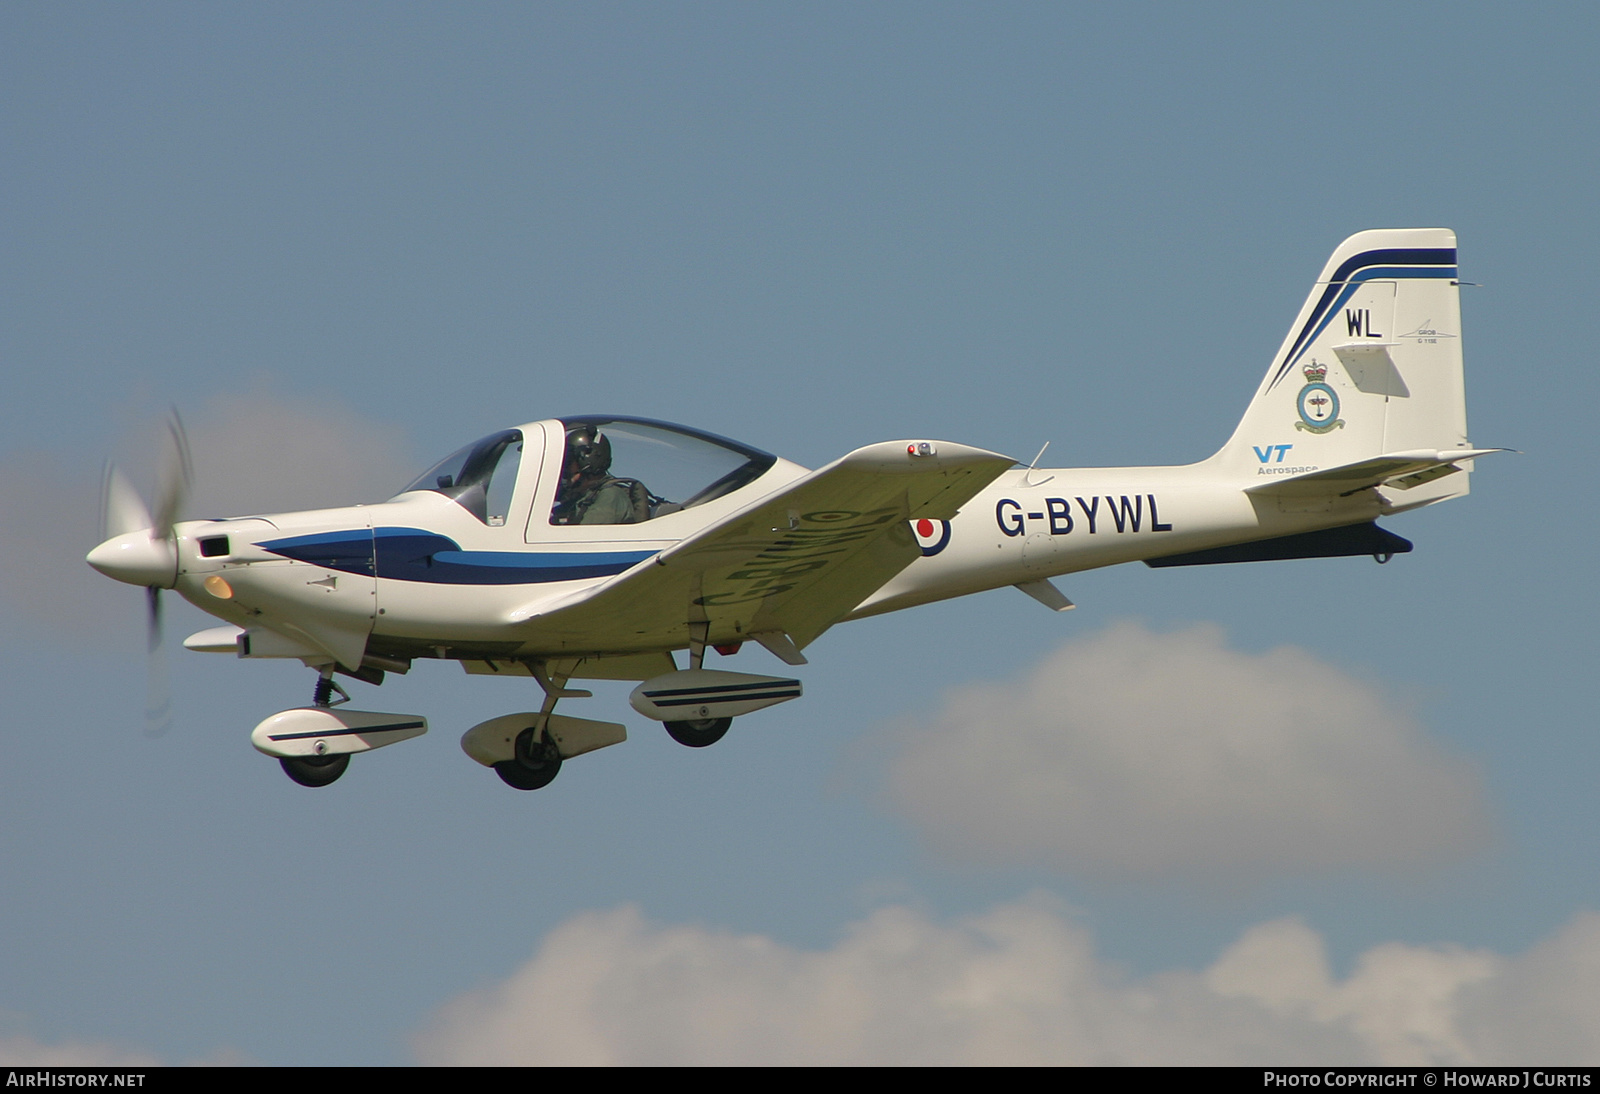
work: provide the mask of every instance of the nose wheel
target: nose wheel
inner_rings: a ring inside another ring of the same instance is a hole
[[[707,747],[720,741],[731,726],[733,718],[728,717],[690,720],[668,721],[662,723],[671,737],[680,744],[693,748]]]
[[[337,781],[348,769],[350,758],[349,753],[280,757],[280,765],[290,779],[301,786],[319,788]],[[319,709],[328,709],[349,702],[350,697],[333,678],[334,668],[329,666],[321,669],[314,689],[313,706]]]

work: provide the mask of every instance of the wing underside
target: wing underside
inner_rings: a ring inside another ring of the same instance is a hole
[[[858,450],[719,521],[604,584],[553,605],[535,604],[515,615],[513,621],[526,624],[530,645],[549,651],[668,649],[688,645],[691,624],[703,624],[710,644],[773,636],[783,646],[782,635],[802,648],[920,555],[908,522],[919,518],[946,519],[1015,463],[1009,457],[963,445],[904,441],[875,444]]]

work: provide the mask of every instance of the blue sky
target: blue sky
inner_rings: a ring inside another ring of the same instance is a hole
[[[4,712],[0,714],[0,1054],[12,1060],[242,1060],[288,1064],[480,1060],[1410,1060],[1594,1062],[1600,995],[1599,753],[1592,710],[1595,524],[1589,453],[1599,389],[1586,334],[1596,152],[1596,16],[1586,8],[966,5],[61,5],[0,10],[0,310]],[[716,748],[691,753],[626,709],[626,687],[601,685],[580,714],[628,721],[630,742],[576,761],[545,792],[513,793],[459,753],[460,730],[532,702],[528,687],[429,665],[356,696],[361,706],[425,713],[430,735],[364,759],[327,791],[296,788],[246,740],[258,719],[309,698],[310,672],[182,651],[206,617],[174,603],[166,632],[174,724],[154,740],[141,731],[147,678],[140,595],[89,572],[101,461],[120,459],[147,490],[161,415],[180,406],[198,460],[193,516],[374,500],[474,436],[548,415],[608,412],[681,420],[815,466],[873,440],[934,435],[1068,466],[1190,462],[1225,440],[1331,248],[1362,228],[1426,225],[1459,232],[1472,440],[1522,451],[1480,462],[1470,498],[1392,521],[1418,549],[1382,568],[1354,559],[1156,571],[1130,566],[1061,580],[1079,610],[1057,617],[1009,590],[839,627],[811,648],[805,699],[749,719]],[[1217,743],[1194,726],[1227,722],[1235,697],[1267,678],[1340,697],[1320,732],[1338,763],[1327,813],[1297,808],[1309,722],[1276,727],[1233,781],[1157,777],[1170,750]],[[1017,765],[1050,772],[1060,808],[1021,814]],[[1222,825],[1217,811],[1264,786],[1281,798]],[[1149,689],[1177,683],[1193,707],[1146,705]],[[1079,715],[1085,690],[1135,723]]]

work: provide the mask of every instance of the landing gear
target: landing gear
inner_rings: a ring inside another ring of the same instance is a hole
[[[559,773],[562,759],[556,743],[536,727],[528,727],[520,732],[515,741],[513,759],[498,762],[493,765],[494,770],[506,784],[520,790],[536,790],[549,785]]]
[[[329,785],[341,777],[349,766],[350,754],[333,754],[321,756],[280,757],[280,764],[289,778],[300,785],[313,788]]]
[[[350,757],[348,753],[280,757],[280,765],[291,780],[300,785],[313,788],[326,786],[338,780],[348,768]],[[333,679],[334,667],[330,665],[322,668],[314,690],[313,703],[315,708],[325,710],[349,702],[349,696]]]
[[[260,722],[250,733],[250,744],[258,751],[279,760],[284,773],[297,784],[308,787],[325,787],[343,777],[353,754],[364,753],[427,733],[427,720],[420,715],[347,709],[348,696],[332,678],[336,667],[326,664],[320,670],[312,705],[277,712]]]
[[[668,721],[662,723],[671,737],[680,744],[693,748],[707,747],[720,741],[731,726],[733,719],[729,717],[690,720]]]
[[[732,717],[666,721],[662,723],[671,737],[678,743],[690,748],[704,748],[716,743],[725,735],[732,722]],[[703,669],[704,655],[709,633],[709,622],[692,620],[689,624],[690,642],[690,661],[691,671],[699,672]]]
[[[328,666],[320,671],[318,681],[314,688],[313,705],[319,708],[329,708],[350,702],[350,695],[333,679],[334,667]],[[335,699],[335,693],[339,698]]]

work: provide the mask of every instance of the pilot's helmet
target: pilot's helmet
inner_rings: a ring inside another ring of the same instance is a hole
[[[566,438],[568,472],[577,471],[587,475],[603,474],[610,470],[612,453],[609,439],[594,426],[585,424],[575,427],[568,431]]]

